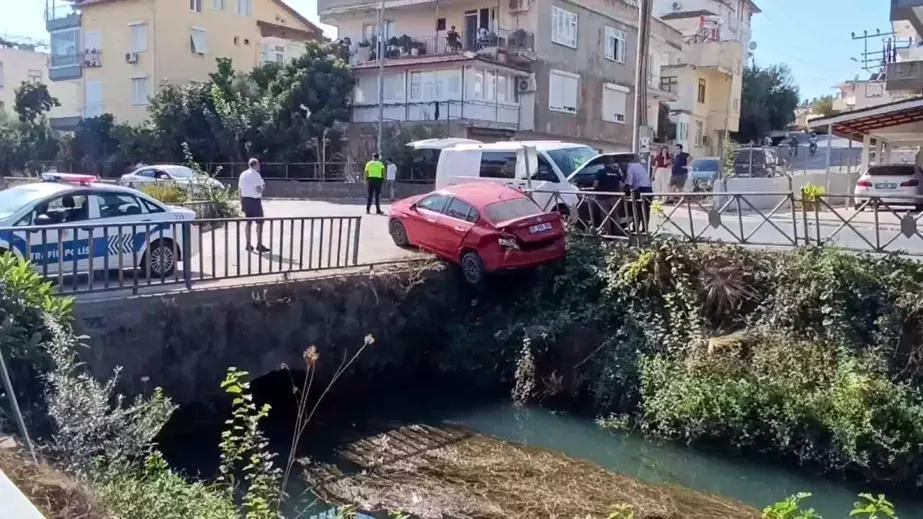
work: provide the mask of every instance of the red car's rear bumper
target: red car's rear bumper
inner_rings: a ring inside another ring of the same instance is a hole
[[[490,253],[481,256],[487,271],[494,271],[510,269],[527,268],[558,260],[566,254],[566,238],[561,236],[548,245],[542,247],[519,249],[503,248],[498,245],[491,247]]]

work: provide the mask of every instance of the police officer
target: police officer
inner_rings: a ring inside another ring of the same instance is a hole
[[[382,186],[384,180],[385,166],[380,160],[377,152],[365,166],[365,173],[367,181],[367,213],[369,215],[373,198],[374,197],[377,215],[384,215],[380,208],[380,198]]]

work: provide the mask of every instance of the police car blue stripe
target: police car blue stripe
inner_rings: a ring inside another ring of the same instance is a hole
[[[74,240],[62,240],[63,258],[59,260],[58,255],[58,244],[56,240],[46,244],[32,242],[30,250],[31,254],[30,260],[36,265],[64,263],[76,260],[85,260],[90,258],[90,239]],[[93,238],[93,258],[99,258],[121,254],[131,254],[135,252],[142,254],[147,243],[147,228],[138,232],[119,235],[112,234],[107,237]],[[10,244],[12,248],[22,256],[26,257],[27,248],[25,240],[12,231],[1,231],[0,239]],[[158,237],[172,226],[168,223],[150,225],[149,230],[152,237]],[[66,229],[71,232],[81,232],[73,229]],[[108,230],[118,229],[115,225]],[[122,230],[127,230],[123,225]]]

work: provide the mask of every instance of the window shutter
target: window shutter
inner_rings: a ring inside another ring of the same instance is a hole
[[[549,95],[549,106],[556,108],[563,108],[564,91],[563,84],[563,79],[560,75],[552,73],[550,74]]]
[[[579,83],[578,79],[568,77],[564,79],[565,90],[564,103],[565,108],[576,112],[577,108],[578,92],[578,87]]]

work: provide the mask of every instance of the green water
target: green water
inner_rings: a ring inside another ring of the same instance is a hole
[[[814,494],[806,503],[828,519],[846,518],[858,494],[865,489],[768,462],[728,453],[705,451],[669,443],[651,441],[637,434],[602,430],[591,419],[535,408],[519,409],[506,400],[458,401],[458,396],[417,392],[408,394],[325,403],[323,411],[309,428],[298,450],[299,457],[308,456],[319,461],[334,461],[334,450],[350,439],[374,435],[390,427],[413,423],[458,425],[504,440],[561,452],[573,457],[592,461],[606,468],[648,482],[676,485],[735,499],[760,509],[799,491]],[[220,425],[207,431],[196,431],[185,439],[167,439],[164,449],[170,461],[188,473],[208,477],[216,467],[218,453],[216,448]],[[283,403],[276,402],[265,427],[273,449],[280,454],[279,463],[283,462],[288,448],[292,419]],[[293,497],[286,508],[298,511],[291,516],[307,517],[325,508],[306,494],[303,486],[297,480],[288,491]],[[901,519],[923,519],[923,496],[916,499],[894,495],[881,488],[896,503]]]

